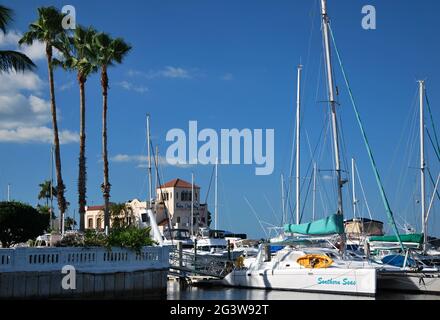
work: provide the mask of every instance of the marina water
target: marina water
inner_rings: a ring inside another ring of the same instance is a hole
[[[440,300],[440,296],[436,295],[413,294],[407,293],[381,292],[375,297],[364,297],[344,295],[340,295],[313,293],[296,292],[286,291],[270,291],[254,289],[245,289],[220,287],[201,287],[187,286],[181,287],[177,281],[168,281],[167,296],[167,300],[257,300]]]

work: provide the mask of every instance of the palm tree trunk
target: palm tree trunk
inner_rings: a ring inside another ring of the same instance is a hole
[[[108,163],[107,140],[107,106],[108,86],[108,82],[107,67],[104,65],[102,68],[101,76],[101,80],[103,99],[102,127],[102,149],[104,176],[104,181],[101,187],[102,189],[104,201],[104,227],[107,231],[110,229],[110,219],[109,208],[110,190],[111,186],[109,182],[109,168]]]
[[[86,169],[85,146],[86,139],[85,126],[85,85],[86,79],[82,75],[78,74],[78,79],[80,90],[80,143],[79,166],[78,189],[78,202],[79,206],[80,226],[80,231],[85,231],[85,217],[86,195]]]
[[[53,75],[52,56],[52,47],[48,43],[46,46],[46,53],[48,65],[48,69],[50,89],[51,110],[52,118],[53,131],[54,135],[55,161],[56,168],[57,188],[57,200],[58,206],[60,213],[60,231],[63,231],[64,215],[66,208],[66,203],[64,193],[65,188],[62,177],[61,165],[60,146],[58,130],[57,119],[57,113],[55,100],[54,81]]]

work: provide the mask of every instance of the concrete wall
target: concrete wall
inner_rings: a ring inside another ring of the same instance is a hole
[[[101,274],[96,274],[76,272],[76,289],[63,290],[62,285],[62,279],[67,275],[60,272],[51,271],[49,272],[18,272],[0,273],[0,299],[85,299],[89,298],[98,299],[131,299],[136,298],[159,299],[166,299],[167,281],[167,277],[168,269],[164,270],[149,270],[129,272],[121,272]]]
[[[69,298],[82,299],[90,297],[95,298],[130,298],[137,297],[166,298],[166,280],[169,267],[169,247],[144,247],[138,252],[121,248],[76,248],[28,248],[0,249],[0,299],[59,298]],[[62,278],[71,276],[71,271],[62,274],[63,267],[74,268],[76,277],[76,290],[62,290]]]

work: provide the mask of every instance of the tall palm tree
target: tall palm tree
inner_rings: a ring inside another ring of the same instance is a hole
[[[6,50],[0,50],[0,73],[5,72],[9,72],[13,70],[17,72],[21,71],[22,72],[33,69],[36,67],[32,60],[22,53],[16,51]],[[0,30],[4,33],[6,33],[8,25],[12,20],[12,10],[4,6],[0,5]]]
[[[49,201],[52,195],[56,195],[57,191],[56,190],[52,185],[52,182],[48,180],[47,180],[40,184],[39,183],[40,191],[38,196],[38,200],[45,199],[46,201],[46,205],[48,208],[49,204]]]
[[[101,68],[101,83],[103,100],[102,119],[102,152],[103,162],[104,180],[101,186],[104,200],[104,226],[108,228],[110,227],[110,210],[109,206],[110,200],[110,193],[111,185],[109,181],[108,153],[107,150],[107,126],[108,94],[109,82],[107,70],[116,63],[120,64],[131,49],[131,46],[124,42],[125,41],[121,38],[112,39],[107,33],[99,33],[94,38],[93,45],[98,66]]]
[[[88,76],[92,73],[97,71],[94,54],[92,48],[92,41],[97,32],[92,28],[77,27],[74,32],[73,37],[63,36],[58,48],[62,53],[64,58],[62,61],[56,60],[56,63],[60,65],[67,70],[75,70],[77,73],[77,79],[80,91],[80,142],[79,163],[78,186],[78,198],[80,221],[80,230],[84,232],[85,228],[86,185],[86,167],[85,146],[86,142],[85,121],[85,112],[86,108],[85,93],[85,86]]]
[[[38,9],[38,19],[29,25],[29,29],[20,40],[19,43],[31,45],[35,41],[40,41],[45,43],[48,68],[48,73],[50,88],[50,94],[52,121],[54,137],[56,174],[57,182],[56,191],[57,189],[57,201],[60,213],[60,229],[63,230],[64,216],[66,209],[66,202],[64,194],[65,188],[62,177],[61,163],[60,146],[58,128],[54,85],[53,66],[53,48],[59,40],[60,36],[65,33],[62,27],[63,15],[54,7],[42,7]]]

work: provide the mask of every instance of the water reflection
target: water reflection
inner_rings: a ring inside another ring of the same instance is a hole
[[[363,297],[315,293],[311,293],[284,291],[272,291],[249,289],[228,288],[220,287],[205,287],[201,288],[188,286],[184,288],[180,289],[179,285],[177,281],[168,281],[167,299],[170,300],[440,300],[440,296],[394,293],[389,292],[381,293],[375,297]]]

